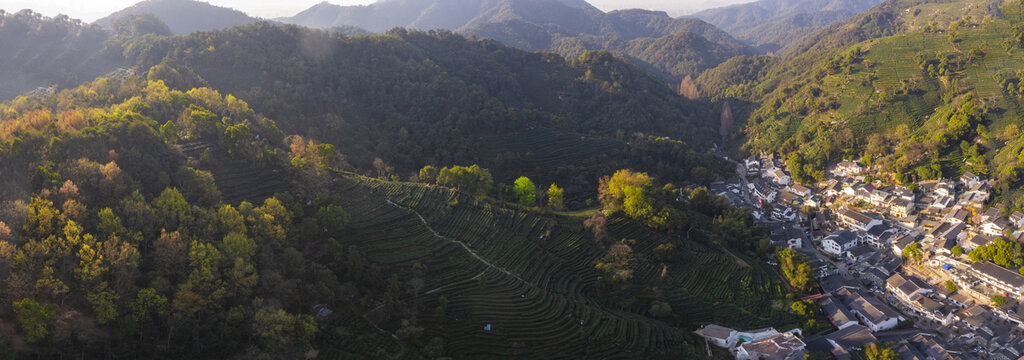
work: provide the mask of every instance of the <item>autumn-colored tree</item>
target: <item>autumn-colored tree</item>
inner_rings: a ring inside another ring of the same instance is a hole
[[[216,217],[220,226],[220,232],[225,234],[230,233],[238,233],[245,234],[247,231],[244,217],[242,215],[236,208],[230,205],[223,205],[218,208]]]
[[[439,171],[435,166],[431,165],[427,165],[420,169],[418,173],[418,177],[420,182],[428,183],[432,183],[436,182]]]
[[[153,245],[154,257],[154,270],[163,276],[170,276],[180,271],[181,267],[186,264],[188,255],[188,245],[182,238],[181,234],[177,231],[169,232],[162,230],[161,235],[154,241]]]
[[[604,256],[597,263],[595,267],[606,274],[610,279],[616,282],[627,282],[632,281],[637,260],[631,247],[623,242],[619,242],[611,246]]]
[[[918,243],[913,243],[904,247],[903,251],[904,257],[910,260],[914,263],[918,263],[922,261],[924,256],[923,251]]]
[[[728,140],[732,133],[734,124],[734,119],[732,111],[728,101],[723,102],[723,107],[720,119],[720,135],[724,141]]]
[[[866,356],[868,360],[895,360],[900,358],[893,348],[891,344],[871,344],[866,346],[864,350]]]
[[[641,211],[645,204],[646,200],[642,198],[644,195],[644,188],[649,187],[653,185],[653,179],[645,173],[635,173],[629,170],[619,170],[611,177],[605,176],[600,181],[599,194],[599,198],[606,212],[615,212],[624,209],[627,201],[629,201],[634,211]],[[627,200],[630,196],[641,197]]]
[[[556,185],[553,182],[547,191],[547,206],[554,210],[562,210],[564,207],[564,201],[565,199],[564,190]]]
[[[53,206],[52,201],[37,197],[33,197],[28,207],[29,211],[25,220],[23,227],[24,236],[34,238],[44,238],[53,233],[63,221],[62,216]]]
[[[88,244],[83,244],[77,254],[80,263],[74,268],[75,277],[80,281],[88,283],[99,277],[105,273],[107,269],[104,265],[104,260],[101,254],[100,254]]]
[[[13,242],[14,238],[12,232],[5,222],[0,221],[0,242]]]
[[[86,206],[82,203],[78,201],[73,199],[65,200],[62,206],[63,213],[68,219],[73,220],[79,222],[84,222],[86,219]]]
[[[807,263],[805,258],[799,254],[792,248],[784,248],[778,252],[780,266],[784,274],[789,281],[792,287],[802,290],[806,288],[809,283],[812,270]]]
[[[57,193],[62,201],[74,200],[80,200],[80,192],[78,186],[76,185],[69,179],[64,182]]]
[[[680,84],[678,91],[679,95],[684,96],[690,100],[700,100],[700,96],[698,88],[691,75],[686,75],[683,79]]]
[[[490,191],[493,182],[493,178],[490,171],[477,165],[472,165],[468,167],[462,166],[443,167],[439,172],[437,178],[437,184],[452,187],[478,195],[483,195]]]
[[[584,227],[590,230],[593,234],[595,239],[599,244],[603,245],[607,237],[606,230],[607,219],[606,219],[605,215],[600,212],[596,212],[584,221]]]

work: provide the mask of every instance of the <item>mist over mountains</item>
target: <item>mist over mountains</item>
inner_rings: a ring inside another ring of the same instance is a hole
[[[736,38],[769,51],[774,51],[786,48],[825,26],[835,22],[844,20],[883,2],[883,0],[759,0],[759,1],[700,11],[690,16],[704,20],[735,36]]]
[[[111,14],[94,22],[106,29],[110,29],[116,19],[128,16],[146,14],[152,14],[165,23],[175,35],[183,35],[198,31],[223,29],[238,25],[243,25],[253,23],[260,20],[235,9],[217,6],[205,2],[189,0],[146,0]]]

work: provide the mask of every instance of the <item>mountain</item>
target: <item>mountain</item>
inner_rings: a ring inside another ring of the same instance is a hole
[[[767,263],[772,250],[767,229],[754,223],[751,209],[738,209],[700,185],[732,175],[733,165],[706,151],[717,134],[712,106],[681,98],[651,75],[605,51],[588,51],[568,61],[556,54],[515,49],[491,40],[468,39],[451,32],[394,30],[382,35],[354,36],[262,23],[182,36],[159,36],[159,23],[140,16],[138,24],[121,27],[141,36],[107,42],[139,75],[99,79],[44,96],[20,98],[0,104],[0,279],[2,284],[0,356],[22,359],[67,354],[131,358],[495,358],[696,358],[708,351],[692,331],[709,322],[746,329],[802,323],[817,315],[797,316],[787,304],[797,297]]]
[[[788,50],[790,46],[827,25],[846,19],[879,4],[883,0],[761,0],[754,2],[701,11],[690,16],[704,20],[726,31],[741,40],[770,51]]]
[[[43,95],[56,87],[62,88],[71,87],[117,69],[119,55],[106,52],[104,42],[109,39],[109,34],[100,28],[63,16],[48,18],[27,9],[17,13],[0,12],[0,48],[4,49],[0,55],[0,99],[8,99],[35,90]]]
[[[711,107],[681,98],[658,79],[604,51],[590,51],[570,61],[549,53],[531,53],[505,46],[493,40],[471,41],[448,31],[424,32],[399,30],[372,37],[348,37],[262,23],[250,27],[178,37],[144,38],[126,47],[125,54],[136,68],[165,67],[176,69],[159,73],[182,74],[193,71],[195,79],[179,75],[165,78],[170,87],[204,84],[249,100],[257,111],[275,120],[286,131],[303,133],[309,129],[322,141],[333,143],[358,171],[378,172],[374,160],[379,158],[404,178],[427,164],[477,163],[493,168],[498,176],[511,176],[518,172],[541,176],[531,148],[518,146],[490,147],[492,142],[507,143],[507,136],[542,136],[571,148],[571,136],[555,136],[530,130],[538,127],[617,139],[591,151],[567,151],[564,156],[544,159],[548,167],[580,169],[562,174],[570,199],[583,199],[596,185],[597,175],[631,159],[630,149],[623,144],[635,133],[667,136],[698,149],[709,147],[715,124],[708,123]],[[701,155],[674,154],[679,171],[665,179],[686,180],[694,167],[716,168],[703,162]],[[610,153],[605,165],[595,159],[602,151]],[[649,161],[655,167],[669,158]]]
[[[152,14],[168,25],[173,34],[186,34],[198,31],[221,29],[228,28],[233,26],[253,23],[260,20],[233,9],[216,6],[205,2],[190,0],[146,0],[95,21],[94,23],[106,29],[111,29],[116,19],[131,15]]]
[[[607,14],[583,1],[533,0],[474,0],[452,1],[428,0],[387,0],[364,6],[343,6],[321,3],[292,17],[277,19],[282,22],[325,29],[342,24],[379,32],[396,27],[416,29],[448,29],[467,35],[498,40],[509,45],[529,50],[551,50],[571,58],[579,56],[586,50],[608,50],[631,59],[634,63],[674,83],[687,75],[696,75],[730,57],[753,52],[748,47],[717,28],[697,19],[673,19],[663,12],[636,10],[614,11]]]
[[[1024,122],[1018,85],[1023,75],[1011,70],[1024,66],[1019,56],[1021,29],[1013,24],[1021,18],[1020,8],[1014,4],[1005,5],[979,0],[940,2],[903,0],[889,2],[839,24],[832,25],[795,48],[802,53],[783,60],[758,81],[769,85],[749,93],[748,99],[762,104],[749,116],[747,148],[753,151],[777,151],[789,154],[798,168],[814,169],[841,158],[858,158],[889,173],[894,181],[903,183],[941,177],[954,177],[967,171],[999,178],[1002,201],[1016,204],[1022,196],[1016,189],[1022,181],[1017,175],[1024,166],[1017,155],[1023,145],[1017,134]],[[994,39],[1002,39],[998,48],[992,46]]]
[[[509,8],[525,3],[542,3],[561,6],[555,8],[569,8],[592,12],[600,11],[582,0],[453,0],[449,1],[431,0],[382,0],[369,5],[343,6],[322,2],[291,17],[274,19],[282,22],[315,28],[328,28],[341,25],[356,26],[374,32],[383,32],[396,27],[427,30],[434,29],[443,29],[454,30],[477,23],[506,20],[517,15]],[[533,16],[547,16],[552,20],[566,13],[550,13],[534,12]]]

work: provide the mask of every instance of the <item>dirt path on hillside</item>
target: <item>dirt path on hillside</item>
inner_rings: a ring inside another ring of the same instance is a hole
[[[517,275],[511,272],[493,264],[480,256],[464,242],[457,240],[448,238],[440,234],[430,226],[423,216],[416,211],[393,202],[389,199],[386,199],[387,203],[400,209],[404,209],[413,213],[420,219],[422,223],[435,237],[460,245],[476,259],[487,266],[502,272],[523,282],[530,284],[528,281],[526,281]],[[435,291],[441,289],[439,288],[430,291]]]

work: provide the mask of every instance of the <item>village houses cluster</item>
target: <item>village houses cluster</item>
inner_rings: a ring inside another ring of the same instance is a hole
[[[737,358],[801,359],[808,351],[830,352],[838,359],[850,358],[850,353],[872,343],[892,343],[902,359],[1019,359],[1024,357],[1024,302],[1024,277],[1016,270],[1007,269],[987,261],[971,262],[966,254],[997,239],[1024,241],[1024,213],[1006,214],[991,204],[993,181],[968,172],[957,179],[926,180],[909,187],[889,184],[874,179],[874,168],[852,161],[843,161],[830,168],[826,179],[815,184],[796,184],[776,154],[745,158],[740,165],[747,175],[742,184],[717,184],[711,189],[740,205],[754,208],[754,217],[770,229],[772,245],[794,248],[809,258],[822,292],[813,298],[835,328],[832,332],[802,338],[791,332],[763,331],[743,332],[709,324],[696,332],[711,343],[731,349]],[[737,335],[745,341],[736,344]]]

